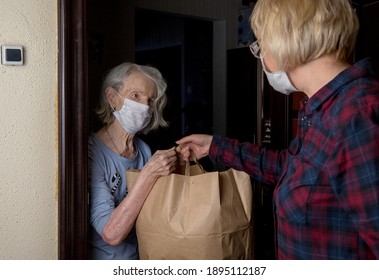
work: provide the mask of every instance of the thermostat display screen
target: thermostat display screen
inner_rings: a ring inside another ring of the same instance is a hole
[[[1,46],[2,52],[2,64],[5,65],[23,65],[23,48],[20,46]]]

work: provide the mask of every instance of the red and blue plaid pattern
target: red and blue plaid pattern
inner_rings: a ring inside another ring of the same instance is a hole
[[[372,72],[369,61],[365,59],[346,69],[309,99],[303,99],[299,113],[298,133],[286,150],[278,151],[271,150],[249,143],[240,143],[236,140],[215,135],[208,156],[214,161],[246,172],[258,181],[275,186],[273,201],[275,216],[277,255],[278,259],[379,259],[379,83],[372,78]]]

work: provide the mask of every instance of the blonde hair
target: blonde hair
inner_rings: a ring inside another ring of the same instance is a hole
[[[143,74],[153,81],[156,84],[157,96],[154,102],[152,118],[151,118],[150,122],[141,132],[145,134],[160,127],[167,127],[168,123],[163,119],[163,110],[167,103],[166,88],[167,90],[167,83],[158,69],[154,67],[145,65],[140,65],[129,62],[125,62],[115,67],[109,71],[103,83],[99,107],[96,112],[100,120],[107,126],[113,122],[115,118],[113,114],[113,110],[109,104],[107,99],[106,92],[107,88],[111,87],[118,91],[121,91],[125,78],[134,72],[139,72]]]
[[[335,54],[338,59],[347,60],[354,48],[359,26],[357,15],[353,9],[349,0],[258,0],[250,18],[252,30],[259,39],[260,46],[271,54],[278,64],[281,70],[304,64],[325,55]]]

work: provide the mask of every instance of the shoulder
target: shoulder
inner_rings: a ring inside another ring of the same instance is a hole
[[[106,158],[111,157],[110,151],[107,147],[98,137],[95,133],[91,133],[88,138],[88,157],[91,161],[100,162],[104,161],[105,159]]]
[[[340,115],[340,120],[344,122],[358,117],[362,117],[365,119],[375,118],[378,119],[379,109],[379,82],[371,78],[365,77],[361,77],[346,85],[341,92],[339,98],[340,102],[340,106],[338,106]]]
[[[101,144],[99,139],[97,137],[95,133],[91,133],[88,137],[88,146],[89,152],[91,152],[97,149],[99,149],[100,145]]]
[[[349,147],[358,149],[368,145],[375,145],[377,150],[377,140],[379,136],[379,86],[370,86],[370,83],[364,82],[360,83],[359,81],[354,85],[354,90],[346,91],[340,99],[341,99],[337,114],[339,116],[334,119],[334,127],[339,128],[335,131],[340,133],[336,135],[340,140],[335,143],[348,143]]]

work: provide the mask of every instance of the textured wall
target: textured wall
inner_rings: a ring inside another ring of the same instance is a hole
[[[10,66],[0,65],[0,223],[0,259],[56,259],[58,255],[57,248],[58,239],[57,224],[57,101],[57,1],[45,0],[1,0],[0,17],[0,45],[22,45],[24,49],[25,64],[21,66]]]

